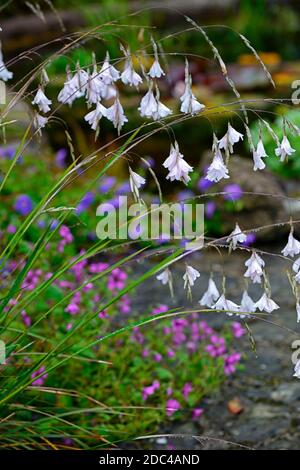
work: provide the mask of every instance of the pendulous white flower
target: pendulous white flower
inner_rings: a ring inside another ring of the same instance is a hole
[[[294,276],[294,280],[298,283],[300,284],[300,271],[298,271],[298,273]]]
[[[263,267],[265,266],[265,262],[263,260],[258,254],[254,252],[249,259],[245,262],[245,266],[248,268],[243,276],[248,277],[252,280],[253,283],[261,283],[261,278],[263,274]]]
[[[293,263],[292,268],[295,273],[299,273],[298,272],[300,268],[300,257]]]
[[[106,87],[103,83],[97,70],[97,67],[95,63],[93,70],[92,74],[91,74],[87,83],[87,88],[86,93],[87,101],[88,105],[97,104],[100,100],[103,94],[103,88]]]
[[[289,256],[293,257],[298,254],[300,253],[300,242],[294,238],[293,234],[293,230],[292,228],[289,234],[288,241],[288,242],[284,248],[281,252],[284,256]]]
[[[185,90],[181,97],[180,96],[180,101],[182,102],[181,106],[180,111],[184,113],[194,115],[198,113],[205,108],[205,105],[201,104],[195,97],[192,92],[192,78],[189,74],[188,66],[188,62],[186,62],[185,79]]]
[[[48,106],[52,104],[52,101],[48,99],[41,88],[39,86],[39,88],[32,103],[33,105],[37,105],[40,111],[46,113],[50,111],[50,106]]]
[[[97,105],[95,110],[91,111],[84,116],[85,121],[86,121],[90,124],[92,129],[96,131],[98,128],[100,120],[103,116],[106,116],[106,113],[107,109],[98,101]]]
[[[241,301],[241,305],[240,308],[241,312],[245,312],[254,313],[256,310],[256,304],[249,295],[247,291],[248,290],[244,290]],[[242,318],[248,316],[242,314],[239,316]]]
[[[293,376],[298,378],[299,380],[300,378],[300,360],[298,360],[295,366],[294,371],[295,372]]]
[[[117,128],[119,134],[122,127],[128,120],[124,113],[123,108],[120,102],[118,97],[116,97],[114,102],[113,105],[106,109],[106,118],[113,122],[115,128]]]
[[[242,134],[238,132],[228,123],[228,129],[226,134],[219,141],[219,148],[231,152],[229,153],[233,153],[233,145],[239,141],[239,140],[243,140],[243,134]]]
[[[13,76],[13,73],[7,69],[5,65],[3,60],[3,56],[1,44],[1,40],[0,42],[0,80],[6,81],[10,80]]]
[[[121,80],[125,85],[134,86],[135,86],[137,89],[139,84],[143,81],[141,77],[134,69],[132,60],[130,56],[128,56],[126,60],[124,70],[121,75]]]
[[[278,304],[277,304],[268,296],[266,291],[256,303],[256,309],[257,307],[260,311],[264,311],[268,313],[271,313],[272,311],[280,308]]]
[[[266,165],[262,159],[263,158],[267,157],[263,143],[261,139],[260,139],[257,145],[256,151],[255,149],[253,153],[254,168],[253,166],[254,171],[260,170],[264,169]]]
[[[172,114],[172,112],[169,108],[159,101],[159,91],[156,87],[156,96],[154,96],[153,89],[153,84],[151,81],[148,91],[141,101],[138,109],[142,117],[153,118],[154,120],[158,120]]]
[[[152,78],[160,78],[160,77],[165,75],[164,71],[163,70],[160,65],[158,58],[156,57],[148,73],[148,75]]]
[[[139,199],[139,188],[145,184],[146,180],[135,172],[129,167],[130,179],[130,187],[135,199]]]
[[[224,310],[227,315],[230,316],[234,315],[233,311],[234,312],[238,312],[240,310],[240,306],[238,305],[234,302],[227,299],[226,298],[224,294],[222,294],[217,301],[212,307],[213,309],[218,310]]]
[[[247,237],[247,235],[243,233],[238,224],[237,222],[235,228],[233,231],[229,236],[227,239],[227,242],[231,243],[231,245],[234,251],[236,248],[238,243],[243,243],[246,241]]]
[[[296,304],[297,319],[297,323],[299,323],[300,321],[300,305],[298,300]]]
[[[158,275],[156,277],[157,280],[162,281],[160,282],[164,285],[168,284],[171,280],[171,273],[169,269],[167,268]]]
[[[169,172],[166,178],[172,181],[176,180],[183,181],[186,185],[190,181],[190,177],[189,177],[188,173],[194,169],[184,160],[184,156],[180,153],[179,148],[177,141],[175,141],[174,146],[171,143],[170,153],[167,159],[164,161],[163,166],[169,170]]]
[[[41,135],[41,129],[44,128],[47,123],[48,119],[48,118],[43,116],[38,113],[35,113],[34,119],[33,122],[34,126],[39,132]]]
[[[213,149],[215,153],[214,154],[213,160],[209,167],[207,171],[206,179],[213,182],[218,182],[222,179],[228,179],[229,177],[228,173],[228,169],[224,163],[223,159],[222,154],[218,146],[219,145],[215,145],[214,144]]]
[[[118,80],[120,78],[120,74],[118,70],[113,66],[110,63],[110,59],[109,54],[107,51],[105,59],[101,68],[99,75],[102,81],[105,85],[110,85],[114,82]]]
[[[209,281],[207,290],[203,295],[199,302],[199,304],[203,306],[212,307],[217,300],[220,296],[220,295],[215,283],[211,277]]]
[[[280,146],[275,149],[275,152],[276,156],[280,156],[280,161],[285,161],[286,157],[291,155],[291,154],[295,152],[295,149],[292,148],[288,139],[286,136],[284,136],[280,145]]]
[[[89,80],[89,74],[85,71],[80,68],[79,64],[77,64],[77,69],[73,77],[67,68],[67,80],[64,84],[63,88],[60,92],[58,96],[58,101],[64,104],[69,104],[70,107],[74,100],[83,96],[86,94]]]
[[[186,268],[185,274],[183,275],[184,283],[184,287],[185,289],[194,286],[196,279],[200,277],[200,273],[196,269],[191,266],[187,265]]]

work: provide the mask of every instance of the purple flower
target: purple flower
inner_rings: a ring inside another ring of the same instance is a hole
[[[130,192],[130,186],[129,182],[126,182],[122,184],[117,188],[116,193],[118,195],[122,195],[126,194]]]
[[[224,367],[224,371],[225,375],[230,375],[235,372],[236,368],[236,364],[240,361],[241,357],[241,354],[239,353],[234,353],[225,357]]]
[[[233,322],[231,326],[233,334],[235,338],[239,338],[243,336],[244,335],[246,331],[241,325],[239,322]]]
[[[94,200],[94,196],[92,192],[87,192],[84,196],[79,203],[77,207],[77,213],[80,214],[90,207]]]
[[[216,208],[216,204],[212,201],[208,201],[205,205],[205,214],[209,219],[212,218],[215,212]]]
[[[235,201],[239,200],[242,196],[243,195],[243,191],[241,187],[237,184],[234,183],[230,184],[229,184],[224,187],[224,192],[229,193],[224,195],[224,199],[227,200],[231,201]]]
[[[38,378],[32,382],[32,386],[41,386],[45,383],[44,382],[48,376],[47,372]],[[45,367],[43,366],[41,366],[38,370],[32,373],[31,376],[32,379],[38,376],[44,372],[45,371]]]
[[[177,195],[177,200],[180,202],[186,202],[184,201],[193,198],[194,194],[191,190],[188,189],[180,191]]]
[[[99,186],[98,189],[100,193],[105,193],[111,190],[113,186],[114,186],[116,182],[116,178],[112,176],[109,176],[105,177]]]
[[[214,183],[206,178],[207,177],[201,177],[198,182],[197,185],[198,189],[202,192],[204,192],[210,188]]]
[[[8,145],[10,146],[0,148],[0,156],[5,159],[11,160],[13,159],[15,155],[16,149],[13,145]]]
[[[7,227],[7,233],[11,234],[15,233],[17,229],[16,228],[13,224],[9,224]]]
[[[194,408],[192,414],[192,418],[193,420],[197,420],[202,414],[204,410],[201,408]]]
[[[22,194],[16,198],[14,205],[14,209],[21,215],[25,216],[29,214],[33,208],[33,204],[31,199],[28,195],[24,194]]]
[[[55,162],[57,166],[57,167],[62,168],[66,167],[66,163],[67,151],[65,148],[60,148],[56,153],[55,158]]]
[[[251,246],[254,242],[255,244],[256,239],[256,235],[253,233],[249,233],[248,235],[247,233],[247,237],[246,240],[242,243],[240,244],[243,246]]]
[[[185,383],[182,390],[182,394],[185,399],[187,399],[189,395],[193,389],[192,384],[188,382],[186,383]]]
[[[180,403],[175,399],[168,399],[166,405],[166,413],[169,417],[174,413],[180,409],[181,407]]]
[[[143,388],[142,393],[142,398],[144,401],[150,396],[154,394],[156,390],[160,388],[160,383],[158,380],[154,380],[152,384],[153,385],[148,386]]]

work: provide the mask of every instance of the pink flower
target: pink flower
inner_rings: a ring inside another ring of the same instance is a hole
[[[172,416],[172,414],[179,410],[181,407],[180,403],[175,399],[168,399],[166,405],[166,413],[168,417]]]
[[[150,396],[154,394],[156,390],[160,388],[160,383],[158,380],[154,380],[156,381],[153,381],[152,385],[148,386],[143,388],[142,393],[142,398],[144,401]]]
[[[48,376],[47,372],[38,378],[32,382],[32,386],[41,386],[45,383],[44,382]],[[44,372],[45,371],[45,367],[43,366],[42,365],[39,369],[31,374],[31,378],[34,378],[38,376]]]
[[[246,332],[246,331],[241,325],[239,322],[233,322],[231,326],[233,334],[235,338],[239,338],[243,336]]]
[[[230,375],[235,372],[236,368],[236,364],[240,361],[241,357],[241,354],[239,353],[234,353],[225,357],[224,367],[224,371],[225,375]]]
[[[205,349],[209,354],[212,357],[217,357],[223,355],[226,351],[226,347],[225,340],[223,337],[219,337],[215,334],[210,337],[211,344],[207,345]]]
[[[185,383],[182,390],[182,394],[185,399],[187,399],[189,395],[193,389],[192,384],[188,382],[186,383]]]
[[[192,412],[192,418],[193,420],[197,420],[202,414],[204,410],[201,408],[194,408]]]

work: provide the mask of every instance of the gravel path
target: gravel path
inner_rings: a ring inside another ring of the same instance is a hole
[[[257,320],[250,320],[250,326],[256,345],[256,353],[252,351],[249,339],[245,336],[239,344],[245,358],[244,362],[245,370],[237,373],[227,381],[218,393],[204,400],[203,405],[205,412],[198,423],[189,422],[169,424],[162,432],[185,435],[186,437],[168,439],[176,449],[223,449],[240,448],[238,444],[256,449],[300,449],[300,381],[292,377],[293,367],[291,360],[292,344],[300,330],[296,322],[295,304],[285,271],[288,267],[287,262],[276,257],[264,257],[272,286],[272,298],[282,306],[278,313],[270,314],[267,319],[283,327]],[[200,290],[194,289],[194,307],[206,288],[210,269],[218,273],[215,279],[219,282],[224,268],[227,279],[227,294],[230,299],[238,301],[244,285],[244,262],[250,255],[237,251],[229,257],[225,256],[222,261],[217,253],[196,254],[191,264],[201,272]],[[167,290],[151,279],[137,290],[135,306],[142,314],[146,304],[165,303],[171,306],[170,297]],[[184,269],[183,265],[176,268],[175,281],[176,305],[188,305],[183,293],[181,277]],[[200,314],[217,329],[226,319],[222,314]],[[228,402],[236,397],[240,402],[244,411],[238,414],[232,414],[228,409]],[[261,296],[261,286],[251,285],[249,291],[255,300]],[[149,447],[149,442],[144,444],[147,448],[166,448],[153,441]],[[208,436],[200,442],[190,436]],[[282,327],[293,329],[297,334],[293,334]],[[141,264],[139,269],[143,271],[147,266]]]

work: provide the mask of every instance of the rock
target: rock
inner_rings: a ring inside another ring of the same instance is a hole
[[[300,399],[300,382],[282,383],[278,388],[271,393],[271,399],[276,402],[279,402],[288,404]]]

